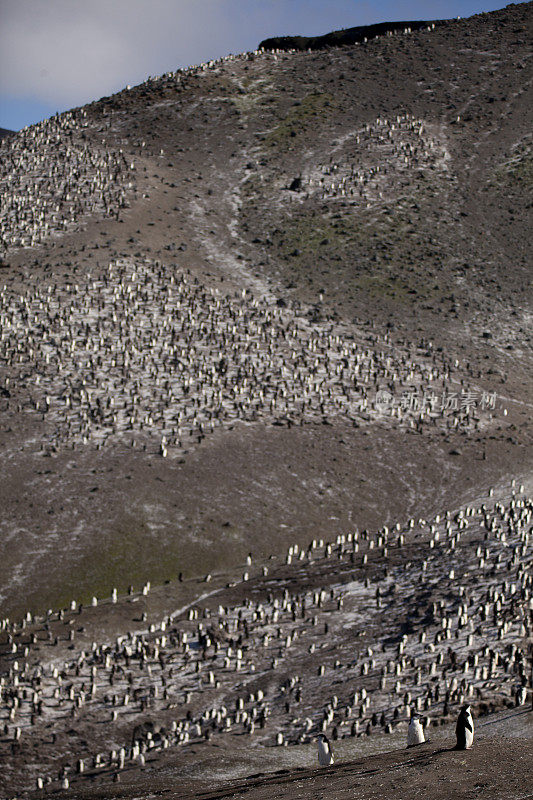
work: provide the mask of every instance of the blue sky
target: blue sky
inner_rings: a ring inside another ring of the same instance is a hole
[[[438,19],[469,15],[504,7],[507,3],[488,0],[383,0],[378,3],[361,0],[0,0],[0,127],[17,129],[67,109],[118,91],[128,84],[134,85],[153,75],[231,53],[252,49],[264,38],[276,35],[316,35],[336,29],[390,20]]]

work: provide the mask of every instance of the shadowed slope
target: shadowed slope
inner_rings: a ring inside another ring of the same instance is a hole
[[[259,44],[259,49],[272,50],[317,50],[329,47],[346,46],[368,41],[379,36],[383,36],[426,29],[434,29],[439,26],[447,23],[439,19],[438,21],[410,21],[386,22],[363,26],[358,26],[350,28],[334,31],[324,35],[307,37],[299,36],[272,37],[264,40]]]

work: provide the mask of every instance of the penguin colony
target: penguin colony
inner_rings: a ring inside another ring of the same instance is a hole
[[[115,151],[106,146],[105,137],[98,148],[88,145],[87,134],[91,125],[85,109],[56,115],[48,120],[24,128],[15,135],[0,141],[0,259],[16,248],[36,246],[52,235],[71,230],[88,214],[100,214],[118,219],[121,209],[128,206],[130,197],[136,194],[134,175],[135,163],[127,159],[121,150]],[[128,86],[117,96],[154,89],[175,88],[192,77],[219,70],[226,64],[260,58],[266,61],[286,59],[300,52],[294,49],[266,51],[261,49],[230,55],[155,76],[134,87]],[[407,27],[401,32],[387,31],[386,37],[411,34],[411,29]],[[416,148],[402,144],[407,159],[416,154]],[[382,132],[389,138],[398,127],[394,123]],[[323,190],[328,197],[334,193],[334,183]],[[415,123],[411,130],[420,132],[420,125]],[[105,134],[105,122],[97,129]],[[145,142],[140,142],[140,153],[144,152]],[[431,23],[426,30],[432,32],[436,27]],[[378,120],[377,125],[383,127],[384,121]],[[353,169],[350,178],[356,179]]]
[[[76,629],[87,613],[73,601],[69,609],[16,623],[2,620],[0,750],[5,761],[11,751],[27,756],[27,778],[42,785],[132,768],[168,748],[183,747],[221,736],[247,735],[263,746],[287,746],[314,741],[322,733],[334,740],[406,730],[411,717],[421,715],[427,727],[456,718],[460,706],[471,704],[478,715],[528,702],[533,608],[531,565],[533,501],[514,488],[495,503],[492,493],[478,506],[370,531],[352,531],[329,542],[314,540],[306,550],[291,545],[284,560],[269,559],[262,567],[249,558],[242,579],[180,613],[168,615],[144,629],[80,649],[76,644]],[[141,593],[132,593],[129,599],[138,603],[151,589],[147,584]],[[65,729],[74,727],[78,734],[65,744]],[[94,599],[93,605],[118,602],[115,591],[109,600]]]
[[[5,418],[27,411],[44,422],[45,449],[55,449],[90,444],[98,448],[117,442],[166,455],[182,454],[221,425],[267,418],[286,425],[325,421],[329,417],[343,417],[359,425],[376,418],[419,430],[428,425],[454,430],[470,430],[486,424],[488,417],[479,407],[457,404],[457,409],[444,408],[441,399],[453,390],[461,400],[462,387],[455,375],[455,365],[429,348],[392,350],[386,339],[375,335],[371,343],[332,323],[310,323],[304,309],[286,310],[267,300],[257,300],[246,290],[231,298],[201,285],[197,279],[159,262],[135,264],[126,260],[113,262],[103,274],[75,284],[32,283],[22,295],[4,286],[0,293],[0,360],[4,365],[2,410]],[[375,400],[379,389],[387,390],[395,399],[384,415],[376,411]],[[415,393],[415,402],[402,405],[403,392]],[[21,378],[28,372],[34,376],[31,386]]]
[[[89,445],[99,448],[118,443],[159,453],[162,457],[185,454],[219,426],[265,419],[288,425],[326,421],[331,417],[344,417],[358,425],[376,419],[422,431],[426,425],[467,431],[484,427],[492,414],[482,415],[476,403],[462,405],[463,393],[476,395],[474,387],[464,385],[454,364],[423,342],[421,347],[409,346],[394,356],[386,337],[363,337],[332,323],[312,326],[307,319],[310,309],[282,309],[245,291],[242,297],[223,297],[170,264],[122,259],[70,283],[30,284],[23,294],[0,286],[0,362],[4,367],[0,384],[0,411],[7,419],[22,412],[30,419],[44,421],[41,448],[47,451]],[[63,114],[24,130],[0,144],[0,182],[2,201],[0,236],[6,249],[33,245],[80,224],[85,213],[117,215],[137,192],[134,165],[122,152],[106,149],[105,139],[93,146],[95,124],[84,109]],[[393,120],[377,119],[348,144],[347,163],[331,163],[317,190],[331,197],[354,194],[366,200],[382,191],[379,167],[358,171],[353,160],[373,143],[381,157],[391,155],[389,170],[414,167],[419,160],[433,168],[438,146],[426,136],[422,121],[403,115]],[[235,60],[291,58],[295,51],[271,52],[253,51],[170,72],[122,93],[169,88]],[[390,392],[394,400],[385,411],[374,403],[379,390]],[[459,396],[457,406],[444,407],[443,399],[452,392]],[[109,133],[110,122],[101,114],[98,133]],[[37,377],[30,387],[23,377],[29,373]]]
[[[391,120],[381,117],[366,125],[335,148],[343,151],[341,156],[332,156],[328,165],[318,165],[309,177],[302,181],[302,187],[309,193],[318,193],[321,199],[343,199],[351,203],[368,205],[384,200],[390,203],[402,190],[402,175],[408,171],[411,177],[415,170],[421,173],[428,170],[443,172],[446,168],[446,149],[437,136],[431,134],[427,123],[408,114],[400,114]]]
[[[77,112],[66,112],[22,130],[14,136],[4,139],[0,144],[0,256],[5,256],[8,250],[38,245],[50,236],[72,230],[84,215],[94,214],[117,218],[134,191],[133,175],[134,163],[128,161],[123,153],[107,149],[104,140],[98,148],[84,140],[88,126],[86,110]]]
[[[26,779],[38,788],[64,788],[91,775],[117,774],[169,748],[242,733],[270,747],[307,743],[328,731],[333,739],[390,733],[418,713],[434,725],[451,718],[459,706],[474,703],[479,713],[527,701],[532,618],[531,541],[532,500],[513,491],[501,500],[371,532],[353,530],[331,542],[313,541],[306,550],[292,545],[283,562],[248,563],[241,580],[228,587],[225,606],[199,602],[182,614],[170,614],[141,630],[81,647],[76,642],[77,627],[89,612],[73,601],[68,609],[0,624],[0,753],[5,764],[11,752],[27,756]],[[343,413],[358,423],[372,418],[371,392],[383,387],[398,391],[405,385],[443,389],[454,369],[444,358],[407,352],[394,358],[378,336],[369,347],[333,325],[310,326],[305,316],[251,297],[223,297],[181,272],[158,263],[117,261],[108,270],[75,285],[31,285],[22,297],[3,287],[0,297],[1,331],[0,353],[7,370],[1,394],[5,414],[29,410],[47,420],[55,447],[123,441],[132,446],[156,446],[162,456],[183,450],[186,439],[199,441],[219,424],[268,416],[289,425]],[[135,190],[131,166],[120,152],[84,148],[84,114],[58,116],[1,144],[2,248],[28,247],[77,225],[86,213],[118,214]],[[402,116],[394,121],[379,120],[364,133],[381,136],[410,167],[420,157],[430,165],[443,154],[428,153],[421,121]],[[377,172],[362,177],[351,164],[334,163],[320,169],[323,195],[373,199],[383,189]],[[170,85],[236,58],[287,58],[291,53],[255,53],[234,56],[148,80],[143,86]],[[475,415],[415,414],[399,409],[397,419],[418,429],[421,424],[480,425]],[[21,386],[20,376],[29,370],[37,377],[31,391]],[[109,599],[94,598],[92,606],[119,602],[115,589]],[[127,599],[137,603],[151,591],[148,585]]]

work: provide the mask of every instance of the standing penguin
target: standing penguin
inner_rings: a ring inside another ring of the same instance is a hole
[[[407,738],[407,746],[411,747],[425,742],[424,732],[420,717],[413,713],[408,727]]]
[[[320,766],[328,766],[334,763],[334,759],[330,744],[328,739],[324,734],[320,734],[318,738],[318,759]]]
[[[470,705],[466,704],[462,708],[459,715],[456,726],[456,732],[457,742],[456,749],[460,750],[464,750],[468,749],[472,746],[474,737],[474,725]]]
[[[525,705],[527,701],[527,689],[524,685],[517,688],[515,695],[515,703],[517,707]]]

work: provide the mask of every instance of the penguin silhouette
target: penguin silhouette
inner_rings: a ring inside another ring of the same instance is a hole
[[[328,766],[334,763],[334,759],[330,744],[328,739],[324,734],[320,734],[318,738],[318,759],[320,766]]]
[[[456,726],[456,732],[457,742],[456,749],[460,750],[464,750],[468,749],[472,746],[474,737],[474,725],[470,705],[466,704],[462,708],[459,715]]]

